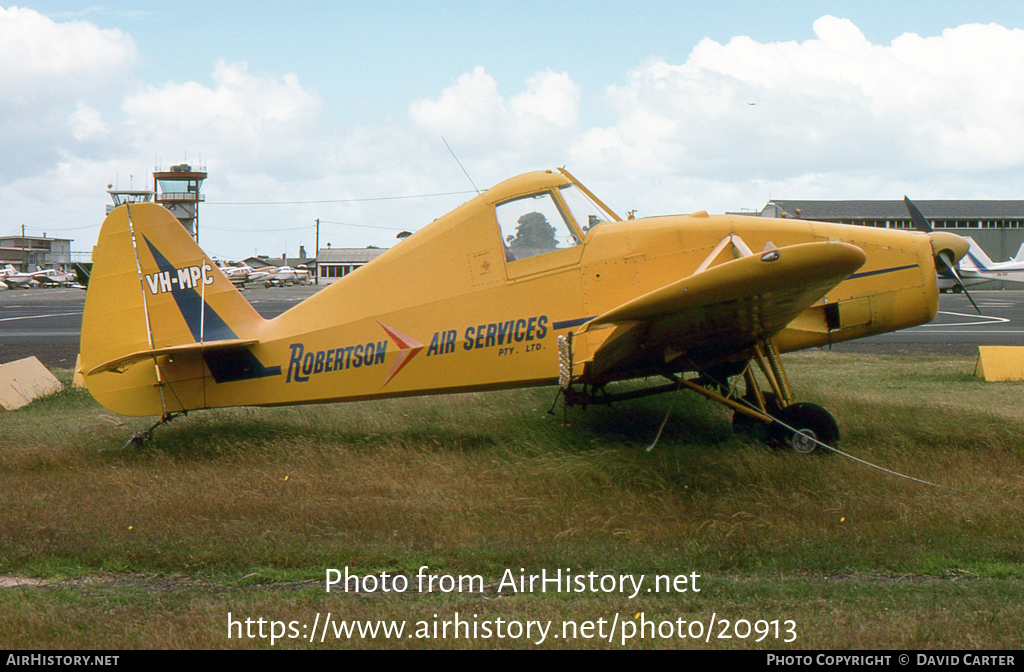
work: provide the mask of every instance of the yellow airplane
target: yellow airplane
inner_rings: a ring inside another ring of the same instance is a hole
[[[160,423],[196,409],[334,402],[560,384],[567,406],[599,404],[687,388],[732,408],[737,429],[771,428],[771,434],[803,452],[838,439],[837,423],[823,407],[797,401],[778,355],[928,323],[937,313],[936,258],[960,260],[969,244],[956,235],[701,213],[622,220],[565,170],[527,173],[500,183],[402,241],[375,260],[274,319],[263,319],[165,208],[151,203],[124,204],[110,213],[100,230],[84,312],[79,369],[91,394],[108,409],[128,416],[160,416]],[[609,383],[653,376],[666,378],[666,384],[615,392]]]

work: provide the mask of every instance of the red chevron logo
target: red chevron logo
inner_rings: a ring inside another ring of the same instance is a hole
[[[382,327],[391,339],[398,346],[399,351],[396,359],[382,386],[383,387],[389,383],[391,379],[395,377],[425,346],[414,339],[406,335],[383,323],[378,320],[378,324]]]

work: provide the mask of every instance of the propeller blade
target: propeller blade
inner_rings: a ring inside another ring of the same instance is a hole
[[[927,233],[932,232],[932,227],[915,204],[906,196],[904,196],[904,202],[909,214],[910,214],[912,223],[915,229]]]
[[[979,307],[969,293],[960,276],[956,269],[956,265],[951,263],[945,256],[944,254],[939,254],[937,257],[946,267],[953,275],[958,285],[967,297],[980,316],[982,313]]]

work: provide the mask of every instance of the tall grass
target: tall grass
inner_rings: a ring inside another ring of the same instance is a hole
[[[1024,445],[1024,384],[985,384],[971,377],[972,361],[929,356],[885,357],[815,353],[788,356],[790,376],[800,397],[829,407],[840,422],[843,450],[896,471],[942,485],[938,488],[911,482],[835,456],[800,456],[733,436],[727,411],[686,392],[674,402],[667,396],[568,413],[570,427],[548,414],[553,388],[308,407],[218,410],[193,414],[156,430],[154,441],[140,449],[121,448],[126,437],[150,421],[112,416],[82,391],[67,391],[0,418],[0,573],[61,579],[97,575],[185,576],[204,584],[231,587],[246,574],[276,581],[322,578],[325,567],[350,567],[361,572],[407,571],[426,564],[438,571],[498,576],[506,568],[569,568],[634,573],[699,572],[717,582],[719,596],[735,591],[738,580],[773,586],[783,576],[814,584],[843,578],[876,586],[911,575],[936,580],[1010,581],[1013,592],[1024,586]],[[672,403],[672,416],[655,451],[644,452]],[[994,588],[987,584],[975,597],[991,611]],[[842,591],[855,613],[860,587]],[[21,602],[22,615],[32,613],[32,602]],[[91,609],[74,595],[67,602]]]

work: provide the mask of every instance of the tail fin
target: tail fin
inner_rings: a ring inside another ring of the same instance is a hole
[[[970,247],[967,255],[961,261],[961,267],[967,269],[984,271],[991,270],[993,266],[993,262],[979,245],[970,236],[964,236],[969,243]]]
[[[1018,263],[1024,262],[1024,244],[1023,242],[1017,252],[1011,260]]]
[[[184,400],[190,393],[201,394],[206,374],[201,357],[195,357],[195,370],[177,381],[164,380],[158,367],[135,363],[166,357],[197,355],[212,349],[247,346],[256,342],[263,319],[201,249],[170,212],[157,204],[141,203],[117,207],[104,221],[94,253],[93,267],[83,316],[80,369],[90,390],[104,406],[128,415],[153,415],[203,406]],[[178,382],[173,403],[164,397],[162,386]]]

